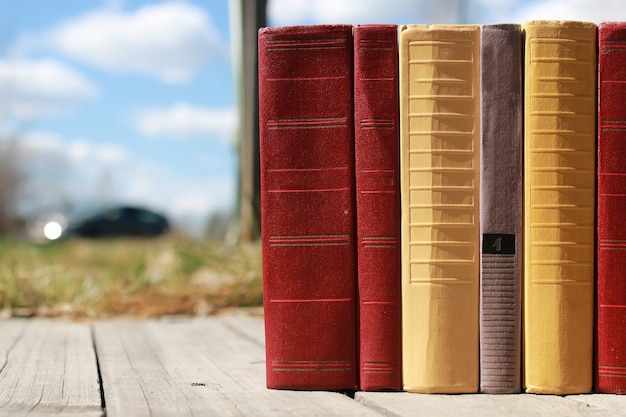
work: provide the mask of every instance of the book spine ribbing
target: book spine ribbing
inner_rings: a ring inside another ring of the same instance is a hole
[[[481,185],[480,218],[481,240],[480,343],[480,391],[486,393],[516,393],[521,391],[521,281],[522,177],[521,162],[522,140],[522,35],[520,25],[483,25],[481,37]]]
[[[590,392],[592,383],[594,296],[595,168],[596,27],[593,23],[559,21],[533,21],[525,24],[525,58],[524,221],[525,225],[524,278],[524,381],[527,392],[561,394]]]
[[[623,101],[626,95],[626,22],[608,22],[600,25],[598,29],[598,97],[599,107],[598,111],[597,244],[597,327],[596,331],[597,349],[595,373],[596,392],[626,394],[626,336],[624,332],[624,324],[626,320],[626,227],[626,145],[626,108]]]
[[[352,27],[348,25],[319,25],[260,29],[259,34],[259,68],[262,250],[266,347],[266,381],[269,388],[298,389],[355,390],[358,386],[356,295],[356,273],[353,100],[353,54]]]
[[[401,390],[401,312],[400,273],[400,206],[399,181],[398,51],[397,25],[363,25],[354,27],[354,82],[355,142],[357,222],[357,259],[359,306],[359,338],[360,388],[365,391],[382,390]]]
[[[401,188],[403,366],[403,386],[406,391],[430,393],[450,393],[477,392],[479,381],[479,324],[479,210],[480,86],[479,81],[480,27],[475,25],[409,25],[401,28],[399,49],[400,63]]]

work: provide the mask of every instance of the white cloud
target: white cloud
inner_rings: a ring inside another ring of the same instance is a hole
[[[235,185],[232,176],[226,175],[221,177],[190,179],[180,177],[166,168],[148,161],[144,161],[137,164],[137,169],[131,172],[126,176],[127,182],[120,194],[127,198],[139,198],[149,204],[156,205],[163,208],[173,215],[180,218],[186,215],[207,215],[214,210],[233,207]]]
[[[230,210],[234,207],[236,184],[232,175],[190,179],[179,175],[163,166],[151,161],[135,156],[123,166],[123,182],[118,179],[116,192],[119,201],[145,205],[164,212],[177,227],[195,236],[202,236],[205,231],[205,224],[210,214],[219,211]]]
[[[19,170],[21,176],[18,193],[14,204],[19,213],[29,215],[42,209],[61,206],[68,191],[67,182],[70,172],[70,163],[62,152],[64,144],[62,137],[52,132],[40,131],[30,131],[25,133],[13,134],[16,153],[13,156],[13,162]]]
[[[542,0],[522,5],[518,10],[515,21],[522,23],[525,21],[538,19],[545,20],[553,19],[556,20],[574,20],[587,21],[597,23],[604,21],[617,21],[626,20],[626,11],[623,0]]]
[[[268,13],[269,21],[274,25],[287,25],[309,23],[346,23],[350,24],[381,23],[397,24],[402,23],[455,23],[457,18],[457,8],[459,0],[420,1],[410,0],[298,0],[270,0],[268,6]]]
[[[50,59],[0,59],[0,112],[5,116],[22,120],[32,120],[44,117],[59,115],[74,109],[79,105],[96,97],[97,89],[93,83],[71,68],[58,60]]]
[[[516,4],[516,0],[474,0],[471,4],[484,7],[497,8],[506,8],[512,6]]]
[[[211,108],[194,106],[186,103],[177,103],[169,107],[145,109],[138,111],[135,117],[135,123],[138,130],[145,135],[152,137],[162,137],[178,139],[184,139],[205,138],[217,135],[222,140],[227,143],[232,142],[237,122],[237,114],[234,108],[215,109]]]
[[[102,144],[98,149],[98,159],[104,163],[116,164],[125,161],[128,157],[128,153],[125,148],[115,144]]]
[[[295,24],[307,22],[311,17],[314,14],[313,1],[309,0],[294,0],[290,1],[284,0],[269,0],[267,6],[267,12],[269,20],[275,25]]]
[[[21,153],[25,154],[42,153],[57,153],[63,148],[63,139],[55,133],[44,131],[33,130],[28,132],[25,134],[16,134],[12,135],[16,138],[17,145]]]
[[[19,151],[21,160],[25,165],[25,170],[36,173],[40,168],[44,173],[48,164],[47,160],[57,162],[62,161],[66,168],[75,171],[77,176],[83,181],[92,177],[103,169],[115,169],[130,159],[130,151],[123,146],[109,142],[98,143],[86,138],[80,138],[69,141],[55,132],[32,130],[21,134],[15,134],[17,147]]]
[[[100,143],[87,138],[68,140],[53,132],[43,131],[29,131],[19,136],[18,147],[19,165],[26,176],[26,182],[21,185],[18,208],[23,215],[40,215],[43,210],[59,210],[71,202],[75,209],[119,203],[137,204],[151,207],[168,215],[175,225],[190,233],[199,236],[204,232],[205,223],[211,213],[234,208],[236,184],[234,176],[227,172],[220,175],[194,178],[187,178],[171,169],[115,143]]]
[[[91,154],[91,150],[92,146],[90,142],[84,139],[79,139],[68,145],[67,150],[68,157],[72,160],[77,161],[86,160],[89,156]]]
[[[115,197],[118,175],[122,168],[126,168],[125,162],[129,160],[130,154],[126,148],[114,143],[98,143],[84,138],[68,141],[55,132],[34,130],[21,133],[14,133],[16,149],[16,162],[24,179],[20,187],[18,206],[23,213],[31,213],[47,209],[63,207],[67,202],[99,202]]]
[[[521,23],[532,19],[578,20],[599,23],[603,21],[626,21],[626,11],[623,0],[443,0],[431,1],[395,0],[269,0],[268,9],[269,22],[273,25],[285,25],[315,23],[391,23],[395,24],[412,23],[456,23],[459,19],[461,1],[465,1],[470,18],[469,23],[499,23],[514,22]]]
[[[201,67],[211,60],[227,56],[228,52],[210,18],[203,9],[179,0],[163,3],[147,5],[132,12],[125,12],[116,7],[106,7],[71,20],[47,33],[44,42],[50,47],[72,58],[105,70],[118,73],[132,73],[150,76],[165,82],[177,83],[187,81],[192,78]]]
[[[90,165],[94,163],[109,165],[122,163],[129,158],[129,153],[127,149],[117,144],[111,143],[96,143],[84,138],[79,138],[69,143],[66,148],[66,152],[69,158],[75,162],[80,163],[86,163]]]

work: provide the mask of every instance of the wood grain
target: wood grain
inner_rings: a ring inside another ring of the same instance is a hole
[[[586,416],[603,417],[612,417],[623,416],[623,401],[620,409],[615,402],[612,407],[595,404],[591,401],[577,401],[572,398],[548,395],[513,394],[503,395],[477,394],[455,395],[418,394],[408,393],[374,393],[360,392],[356,394],[355,399],[365,405],[379,411],[385,415],[396,416],[445,417],[471,417],[480,416],[489,417],[512,416],[537,417],[559,416],[580,417]]]
[[[103,416],[101,401],[96,357],[93,347],[89,325],[60,321],[38,320],[10,320],[0,321],[0,416],[57,416],[62,415]]]
[[[204,415],[237,416],[245,415],[264,416],[288,415],[299,416],[315,415],[336,416],[371,416],[379,414],[354,402],[350,397],[334,392],[306,392],[267,390],[264,379],[265,357],[263,345],[254,339],[262,328],[262,319],[241,319],[248,324],[241,328],[258,328],[250,331],[232,331],[233,322],[229,319],[212,318],[203,320],[140,322],[120,321],[95,324],[96,345],[100,361],[108,417],[125,416],[195,416]]]
[[[382,392],[356,392],[355,399],[338,392],[270,390],[265,387],[265,358],[263,340],[263,318],[240,315],[229,315],[197,319],[174,319],[151,321],[109,321],[90,324],[38,319],[0,320],[0,417],[76,417],[103,417],[97,363],[101,371],[107,417],[164,416],[171,417],[198,416],[433,416],[448,417],[481,416],[545,417],[559,415],[586,417],[614,417],[624,415],[626,396],[602,394],[564,396],[519,394],[515,395],[442,395]]]

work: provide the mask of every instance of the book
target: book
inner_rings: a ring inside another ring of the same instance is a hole
[[[480,295],[480,391],[486,393],[516,393],[521,391],[521,335],[522,173],[521,155],[522,149],[522,35],[520,26],[513,24],[483,25],[481,37],[481,135],[480,234],[481,238]]]
[[[527,392],[555,394],[586,393],[592,389],[594,299],[595,172],[596,70],[596,25],[591,23],[568,21],[532,21],[524,23],[525,41],[524,192],[524,384]]]
[[[597,228],[597,349],[595,373],[596,392],[626,394],[626,338],[624,323],[626,323],[626,220],[624,213],[626,206],[626,131],[626,109],[623,104],[626,93],[626,23],[609,22],[598,25],[598,125]]]
[[[268,388],[304,390],[354,390],[358,388],[356,278],[353,83],[353,48],[352,25],[312,25],[259,29],[259,60],[261,209],[264,312],[266,343],[266,382]]]
[[[401,258],[403,349],[403,387],[406,391],[426,393],[462,393],[477,392],[479,383],[479,236],[480,62],[480,27],[476,25],[409,25],[400,27],[399,52],[400,120],[401,232]]]
[[[398,25],[358,25],[353,28],[354,46],[354,103],[357,223],[357,262],[359,317],[359,374],[360,388],[365,391],[402,389],[401,372],[401,317],[399,152],[398,65]]]

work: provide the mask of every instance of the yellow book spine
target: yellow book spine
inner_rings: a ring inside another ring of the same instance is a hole
[[[565,394],[590,392],[592,384],[594,273],[595,154],[596,82],[596,26],[591,23],[564,21],[533,21],[522,25],[525,32],[525,134],[524,155],[525,159],[524,212],[525,227],[524,282],[524,368],[526,392],[534,393]]]
[[[410,25],[401,27],[399,50],[401,157],[403,352],[403,386],[406,391],[429,393],[465,393],[478,391],[479,341],[479,195],[480,27],[476,25]]]

